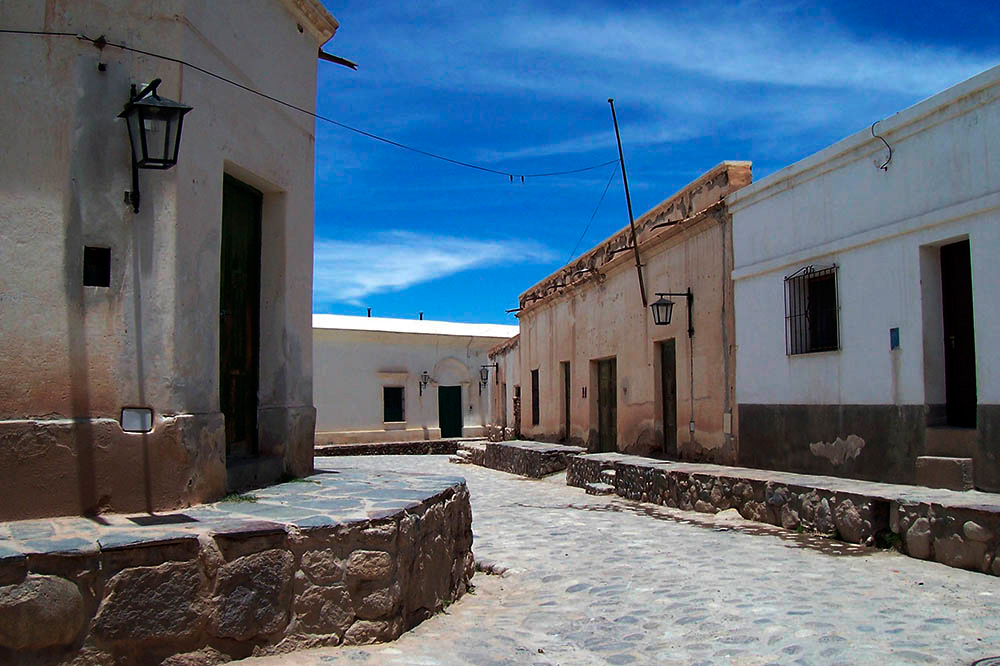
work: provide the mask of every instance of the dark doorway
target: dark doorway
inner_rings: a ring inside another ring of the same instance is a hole
[[[676,350],[675,339],[670,339],[659,344],[660,356],[660,384],[662,401],[661,410],[663,437],[663,456],[676,459],[677,455],[677,406],[676,383]]]
[[[946,412],[948,425],[960,427],[975,427],[977,401],[976,368],[970,245],[969,240],[941,246],[942,301],[945,356]]]
[[[617,400],[616,359],[606,359],[598,362],[598,414],[599,448],[600,452],[612,452],[617,450]]]
[[[221,236],[220,326],[219,366],[220,370],[220,407],[225,419],[226,447],[227,459],[256,455],[258,451],[258,427],[259,337],[262,193],[232,177],[224,175]]]
[[[532,420],[531,422],[533,426],[537,426],[540,421],[539,379],[539,370],[534,368],[531,372],[531,382],[532,396],[531,401],[532,415],[531,413]]]
[[[568,441],[570,436],[571,410],[571,372],[570,361],[561,362],[563,378],[563,387],[564,409],[563,419],[564,423],[564,440]]]
[[[462,437],[463,417],[461,395],[461,386],[438,386],[439,426],[441,430],[441,437],[445,438]]]

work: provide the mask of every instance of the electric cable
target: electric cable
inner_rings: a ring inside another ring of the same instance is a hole
[[[570,254],[566,262],[568,264],[573,258],[577,249],[585,236],[591,225],[607,193],[616,173],[618,173],[618,168],[616,167],[612,172],[610,177],[598,202],[584,230]],[[619,160],[613,160],[611,161],[617,163]]]
[[[507,177],[512,181],[518,177],[523,183],[526,178],[538,178],[574,174],[600,168],[619,161],[615,159],[602,163],[568,170],[552,172],[517,174],[455,159],[407,145],[346,124],[303,108],[257,90],[184,60],[105,40],[103,35],[95,39],[79,33],[0,29],[0,33],[40,36],[74,37],[82,41],[86,41],[101,49],[108,46],[160,59],[182,65],[266,99],[317,119],[377,141],[455,165]]]

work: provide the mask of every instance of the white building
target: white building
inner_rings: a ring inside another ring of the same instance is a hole
[[[1000,74],[998,66],[857,133],[727,197],[734,219],[735,295],[740,462],[751,466],[881,480],[968,487],[974,469],[975,487],[1000,492],[1000,297]]]
[[[314,399],[317,407],[316,444],[427,440],[443,438],[483,436],[496,374],[486,353],[491,347],[517,334],[517,326],[457,323],[439,321],[313,314],[313,336]]]

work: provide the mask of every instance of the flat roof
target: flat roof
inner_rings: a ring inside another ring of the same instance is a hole
[[[463,323],[428,320],[324,314],[312,314],[312,325],[314,329],[344,330],[460,336],[471,337],[510,338],[519,333],[519,327],[510,325]]]

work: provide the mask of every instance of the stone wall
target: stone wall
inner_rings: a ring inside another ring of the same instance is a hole
[[[51,554],[11,556],[0,548],[0,663],[97,665],[102,664],[214,664],[255,654],[279,653],[305,647],[369,643],[394,639],[464,593],[473,572],[471,510],[466,485],[458,483],[405,511],[394,510],[376,518],[310,528],[262,522],[241,525],[235,529],[96,549],[71,549]]]
[[[500,443],[487,441],[483,466],[501,471],[534,478],[539,478],[566,469],[570,458],[586,452],[584,448],[554,444],[545,444],[536,442],[512,441]]]
[[[440,455],[455,454],[459,443],[455,440],[431,440],[429,441],[380,442],[360,444],[334,444],[315,447],[315,456],[353,456],[376,455]]]
[[[976,506],[962,493],[956,493],[953,505],[907,499],[914,489],[900,485],[898,498],[884,492],[866,491],[865,483],[796,475],[761,472],[757,470],[678,464],[619,454],[594,454],[571,457],[567,471],[567,485],[585,488],[612,476],[616,496],[707,514],[735,508],[743,518],[796,530],[803,530],[858,544],[894,544],[907,555],[965,569],[1000,575],[1000,507]],[[614,475],[602,475],[601,471],[613,469]],[[797,476],[799,483],[789,482]]]

